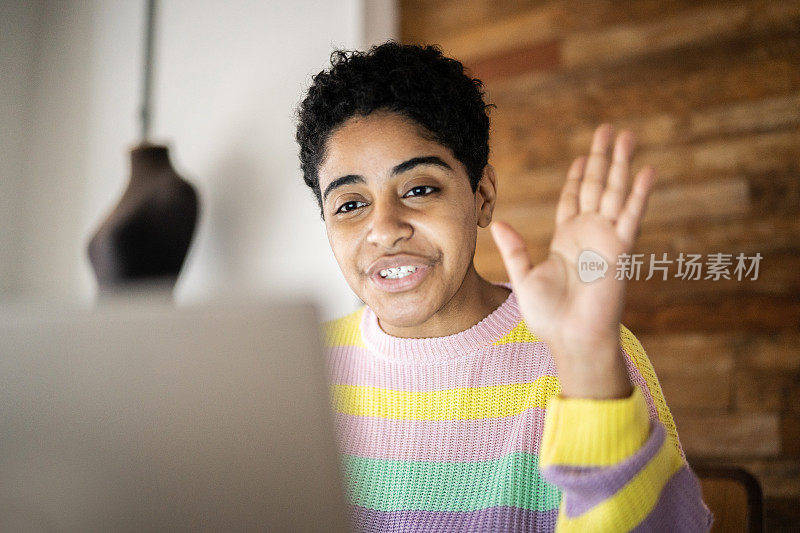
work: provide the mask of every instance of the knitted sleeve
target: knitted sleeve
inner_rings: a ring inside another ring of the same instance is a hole
[[[556,531],[709,531],[712,520],[711,514],[703,502],[699,482],[687,463],[673,421],[654,371],[639,341],[624,325],[620,325],[621,350],[625,357],[634,390],[629,398],[605,400],[554,397],[548,402],[541,448],[540,465],[542,475],[561,489],[562,495]]]

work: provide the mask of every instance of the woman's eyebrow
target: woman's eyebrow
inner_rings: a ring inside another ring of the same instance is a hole
[[[359,175],[350,174],[338,178],[332,181],[326,188],[323,194],[323,201],[325,201],[330,193],[335,189],[342,186],[349,184],[356,183],[365,183],[365,179]]]
[[[435,165],[452,171],[452,167],[442,159],[436,156],[424,156],[422,157],[415,157],[407,160],[393,167],[390,175],[396,175],[410,170],[421,165]],[[323,201],[325,201],[330,193],[337,188],[346,185],[354,183],[366,183],[364,177],[359,175],[350,174],[338,178],[332,181],[325,189],[323,196]]]
[[[451,166],[437,156],[427,156],[423,157],[415,157],[401,163],[393,168],[391,174],[394,175],[410,170],[419,165],[434,165],[442,167],[449,170],[452,170]]]

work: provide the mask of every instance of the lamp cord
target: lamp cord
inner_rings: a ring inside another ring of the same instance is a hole
[[[141,122],[141,137],[143,141],[147,141],[150,133],[151,113],[152,72],[153,47],[156,0],[146,0],[146,9],[144,55],[142,87],[141,106],[140,114]]]

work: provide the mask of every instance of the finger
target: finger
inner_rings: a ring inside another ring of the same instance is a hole
[[[556,216],[556,224],[559,224],[565,220],[574,216],[578,213],[578,194],[586,163],[586,157],[582,156],[575,159],[569,169],[567,175],[567,179],[562,189],[557,207]]]
[[[630,170],[630,161],[635,145],[634,135],[628,131],[623,131],[618,136],[614,147],[612,161],[608,174],[608,179],[600,203],[600,213],[611,220],[616,220],[622,208],[626,196]]]
[[[586,164],[586,168],[580,190],[579,197],[580,212],[590,212],[597,211],[600,200],[600,196],[604,186],[607,171],[608,159],[607,151],[613,134],[613,127],[609,124],[603,124],[596,129],[593,138],[590,154]]]
[[[638,173],[635,179],[632,190],[618,219],[616,227],[617,234],[620,239],[632,247],[637,237],[641,222],[652,185],[655,179],[655,170],[651,167],[647,167]]]
[[[490,226],[490,231],[499,250],[512,285],[516,286],[532,268],[532,266],[526,245],[523,239],[515,229],[505,222],[493,222]]]

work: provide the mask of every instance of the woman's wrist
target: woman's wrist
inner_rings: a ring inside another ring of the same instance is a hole
[[[616,399],[629,397],[633,390],[618,340],[598,343],[589,348],[578,350],[574,348],[569,349],[553,348],[561,386],[561,396],[567,398]]]

